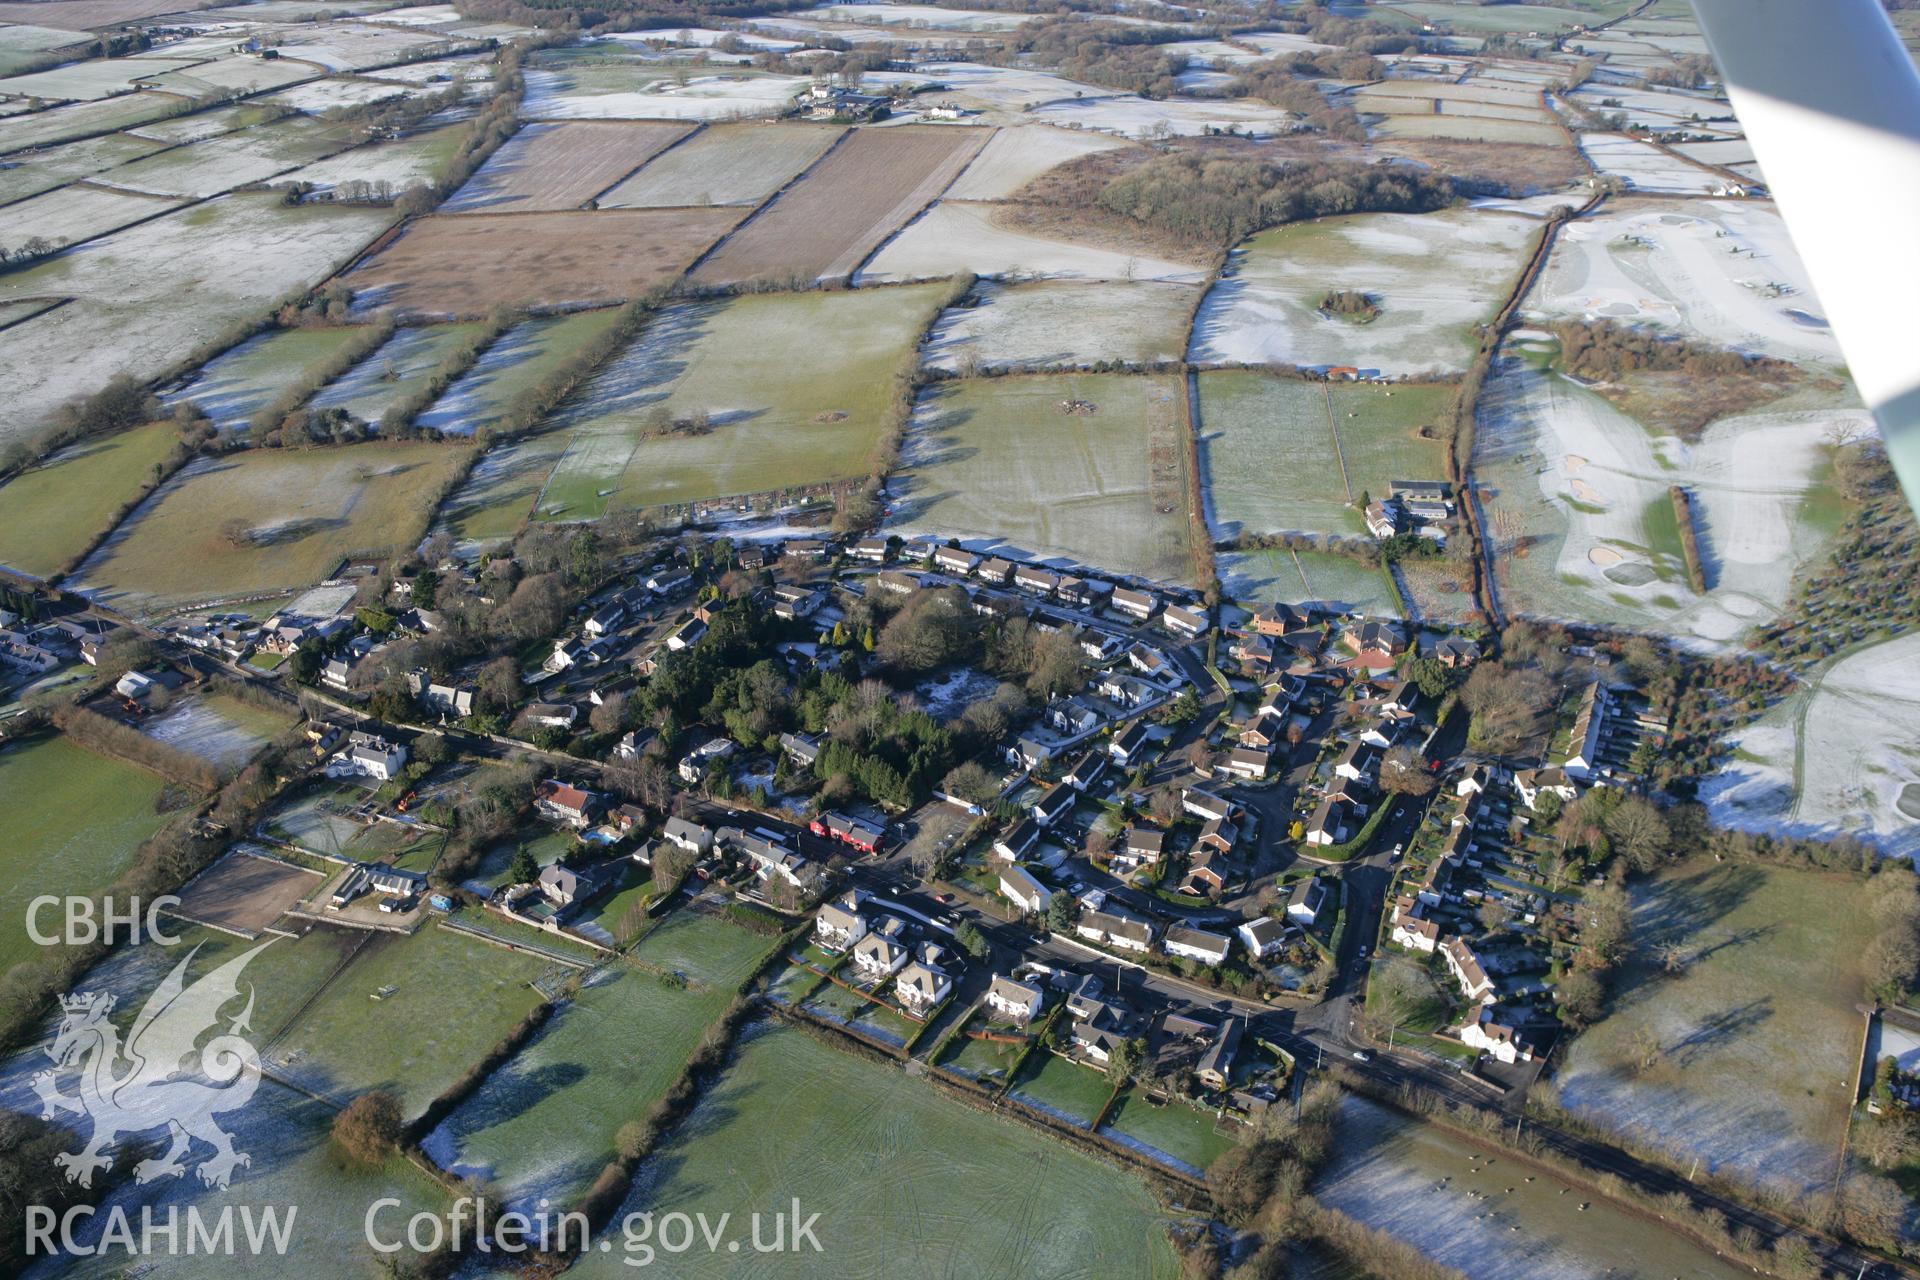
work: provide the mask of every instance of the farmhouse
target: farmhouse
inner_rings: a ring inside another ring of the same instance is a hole
[[[1196,929],[1175,926],[1168,929],[1163,941],[1163,948],[1168,955],[1194,960],[1211,967],[1223,963],[1231,950],[1231,937]]]
[[[1468,1001],[1489,1001],[1494,995],[1494,984],[1468,942],[1461,937],[1450,937],[1438,947],[1443,960]]]
[[[1033,913],[1045,911],[1051,903],[1052,892],[1027,870],[1018,866],[1011,866],[1001,870],[999,883],[1000,891],[1007,899],[1024,912]]]
[[[1044,994],[1039,988],[996,974],[992,978],[985,996],[985,1004],[991,1014],[1018,1024],[1027,1024],[1038,1014],[1043,1004]]]

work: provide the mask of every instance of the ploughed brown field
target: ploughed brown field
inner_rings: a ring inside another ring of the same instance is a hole
[[[706,285],[848,277],[879,245],[940,194],[968,164],[992,134],[992,130],[933,126],[856,129],[728,240],[693,275],[695,283]]]
[[[618,184],[666,148],[693,131],[691,124],[610,122],[531,123],[502,145],[443,207],[442,212],[463,214],[574,210]]]
[[[674,281],[743,215],[739,208],[577,211],[528,214],[438,216],[422,219],[346,277],[361,303],[421,316],[479,317],[498,305],[539,308],[578,304],[602,305],[623,301]]]

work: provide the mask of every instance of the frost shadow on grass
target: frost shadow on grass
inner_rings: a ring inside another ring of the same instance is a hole
[[[581,425],[636,411],[666,401],[691,364],[691,355],[711,329],[711,322],[725,304],[721,302],[702,302],[678,306],[656,313],[649,325],[624,352],[608,363],[559,419],[558,425]]]

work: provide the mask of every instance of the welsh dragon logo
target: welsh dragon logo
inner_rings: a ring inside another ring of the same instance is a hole
[[[219,1025],[222,1009],[240,996],[238,975],[271,942],[258,945],[188,985],[185,976],[198,946],[176,965],[145,1003],[133,1023],[124,1047],[110,1017],[117,1000],[108,992],[82,992],[63,999],[63,1019],[47,1052],[56,1068],[37,1073],[31,1082],[42,1103],[43,1119],[70,1112],[92,1121],[92,1132],[82,1150],[54,1156],[69,1180],[88,1188],[96,1171],[111,1167],[114,1158],[104,1152],[121,1137],[165,1128],[170,1141],[166,1152],[135,1165],[135,1180],[141,1184],[185,1174],[195,1139],[213,1149],[194,1170],[209,1187],[227,1188],[235,1168],[250,1166],[251,1157],[234,1149],[232,1138],[213,1118],[244,1106],[255,1093],[261,1071],[256,1049],[245,1037],[254,1004],[250,985],[245,1006],[224,1031],[199,1045],[202,1036]],[[77,1095],[60,1092],[58,1076],[71,1069],[79,1072]]]

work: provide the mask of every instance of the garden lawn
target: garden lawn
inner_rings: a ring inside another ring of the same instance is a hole
[[[167,603],[294,589],[322,580],[348,555],[375,555],[414,544],[425,531],[435,496],[461,463],[460,450],[445,445],[379,443],[306,450],[253,450],[190,464],[150,497],[79,570],[79,583],[93,598],[138,610]]]
[[[1144,1145],[1201,1174],[1224,1152],[1237,1144],[1234,1137],[1215,1132],[1217,1121],[1213,1114],[1174,1100],[1156,1108],[1134,1089],[1118,1102],[1101,1131],[1104,1135],[1130,1145]]]
[[[672,1086],[707,1032],[733,999],[731,990],[677,985],[638,969],[616,967],[602,972],[548,1023],[536,1040],[499,1070],[425,1141],[429,1154],[456,1173],[483,1173],[517,1206],[548,1197],[559,1207],[574,1204],[612,1156],[620,1126],[639,1119]]]
[[[1177,398],[1182,389],[1176,379],[1132,374],[1003,378],[942,383],[920,399],[905,449],[904,496],[888,524],[902,534],[925,533],[1000,541],[1037,557],[1058,557],[1164,580],[1184,580],[1191,574],[1184,445]],[[1094,406],[1091,412],[1068,412],[1063,406],[1076,401]]]
[[[1635,891],[1633,957],[1611,985],[1618,994],[1608,1016],[1574,1041],[1556,1078],[1562,1106],[1627,1138],[1660,1148],[1678,1160],[1702,1159],[1702,1168],[1795,1192],[1827,1185],[1851,1106],[1861,1036],[1859,954],[1872,887],[1850,876],[1779,868],[1693,862],[1663,873]],[[1693,957],[1680,977],[1663,975],[1658,952],[1675,941]],[[1636,1072],[1648,1036],[1661,1048],[1653,1067]]]
[[[134,849],[167,821],[153,807],[165,784],[160,777],[86,750],[59,737],[44,736],[0,748],[0,805],[6,837],[0,844],[0,891],[14,906],[0,928],[0,971],[41,952],[26,932],[25,903],[39,895],[94,894],[104,889],[129,865]]]
[[[685,303],[661,312],[641,337],[592,381],[562,420],[570,430],[567,449],[539,500],[540,514],[570,520],[596,517],[608,508],[676,504],[850,479],[866,474],[883,431],[892,375],[906,363],[945,286],[736,297],[722,302]],[[709,429],[652,434],[654,418],[687,419],[704,413]]]
[[[1077,1064],[1043,1049],[1036,1049],[1027,1061],[1022,1078],[1011,1091],[1014,1097],[1083,1126],[1091,1124],[1112,1092],[1112,1084],[1104,1072]]]
[[[615,1217],[656,1208],[731,1215],[736,1228],[757,1210],[768,1220],[798,1197],[803,1215],[817,1213],[821,1251],[781,1256],[780,1273],[797,1277],[863,1275],[967,1275],[988,1279],[1042,1276],[1171,1277],[1177,1271],[1155,1204],[1138,1179],[1031,1131],[975,1112],[896,1070],[837,1052],[799,1031],[768,1025],[748,1037],[733,1064],[669,1143],[641,1169],[633,1192]],[[721,1277],[741,1274],[739,1259],[700,1250],[675,1257],[676,1275]],[[593,1280],[631,1273],[618,1250],[582,1256],[575,1273]]]
[[[373,1088],[396,1092],[408,1117],[416,1115],[482,1057],[541,1000],[531,985],[551,964],[430,924],[408,938],[384,935],[372,939],[268,1051],[282,1073],[304,1087],[341,1102]],[[395,989],[383,998],[375,997],[389,985]]]
[[[176,437],[167,423],[156,423],[107,437],[85,441],[61,451],[46,463],[22,473],[0,487],[0,560],[7,568],[38,577],[49,577],[79,555],[105,530],[117,509],[153,479],[153,470],[174,448]]]

